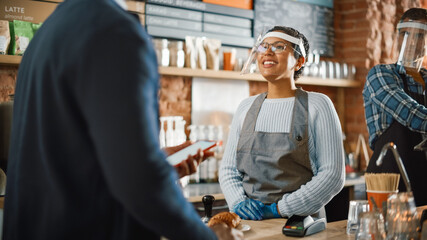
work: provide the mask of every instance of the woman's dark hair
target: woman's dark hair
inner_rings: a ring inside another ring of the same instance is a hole
[[[278,26],[274,26],[274,27],[267,31],[267,32],[280,31],[285,33],[289,35],[303,40],[303,44],[305,49],[305,53],[309,53],[309,45],[308,41],[304,35],[295,29],[294,29],[290,27]],[[297,60],[301,57],[302,57],[300,48],[297,44],[291,43],[294,50],[294,56]],[[305,66],[303,65],[299,70],[294,72],[294,78],[295,80],[299,78],[302,74],[304,70]]]
[[[402,15],[401,20],[407,19],[416,20],[427,20],[427,9],[421,8],[410,8]]]

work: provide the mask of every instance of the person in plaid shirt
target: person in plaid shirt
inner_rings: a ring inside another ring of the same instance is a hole
[[[381,166],[376,166],[376,161],[384,145],[390,142],[394,142],[406,169],[409,177],[417,206],[427,204],[427,193],[421,184],[427,182],[427,164],[426,153],[414,150],[414,146],[420,143],[427,134],[427,109],[425,105],[425,83],[427,79],[427,70],[421,67],[425,54],[427,26],[427,10],[422,8],[411,8],[404,13],[397,27],[398,33],[398,44],[399,56],[395,64],[381,64],[372,68],[368,74],[363,91],[365,114],[369,135],[369,143],[374,152],[366,171],[375,173],[384,172],[391,172],[400,173],[394,158],[391,153],[387,154]],[[401,179],[399,186],[399,191],[406,191],[405,185]]]

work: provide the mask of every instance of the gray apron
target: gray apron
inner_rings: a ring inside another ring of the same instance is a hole
[[[308,93],[298,88],[296,91],[290,133],[278,133],[256,132],[255,127],[257,118],[263,102],[267,95],[267,93],[260,94],[255,100],[248,112],[245,118],[242,128],[237,148],[237,168],[243,175],[243,186],[245,191],[249,198],[258,200],[266,204],[276,203],[282,198],[284,194],[293,192],[312,179],[313,175],[309,157],[308,144]]]

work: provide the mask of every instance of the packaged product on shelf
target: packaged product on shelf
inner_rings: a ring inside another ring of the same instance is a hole
[[[183,48],[183,42],[181,41],[171,41],[169,45],[170,53],[170,66],[181,68],[184,67],[185,59],[185,54]]]
[[[206,39],[207,38],[201,37],[197,37],[196,40],[196,45],[195,45],[197,50],[198,56],[198,68],[203,69],[201,70],[206,70],[206,53],[204,49],[204,43]]]
[[[40,27],[41,27],[42,23],[33,23],[32,22],[31,27],[32,25],[33,35],[37,32]]]
[[[197,67],[197,61],[198,55],[196,46],[195,41],[196,43],[196,39],[195,37],[187,36],[185,38],[186,53],[185,62],[185,66],[192,69],[196,69]]]
[[[5,55],[7,52],[10,42],[10,35],[9,26],[9,22],[5,20],[0,20],[0,53],[1,55]]]
[[[221,41],[217,39],[206,39],[204,42],[204,48],[206,52],[206,59],[207,69],[219,70],[219,51],[221,47]]]
[[[10,22],[11,41],[9,53],[12,55],[23,55],[31,40],[33,36],[33,32],[32,23],[30,22],[15,20],[14,20]]]

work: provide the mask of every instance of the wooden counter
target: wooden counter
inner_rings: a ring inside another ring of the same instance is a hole
[[[288,237],[282,234],[282,227],[286,224],[286,219],[268,219],[270,220],[256,221],[243,220],[242,224],[248,224],[252,228],[248,231],[244,232],[245,240],[263,240],[267,239],[269,240],[298,239],[294,237]],[[324,231],[302,238],[305,240],[339,240],[354,239],[354,235],[346,235],[346,228],[347,220],[338,221],[327,223],[327,227]],[[427,209],[427,206],[417,208],[420,218],[422,210]]]
[[[258,221],[254,221],[242,220],[243,224],[247,224],[251,226],[251,230],[244,232],[245,240],[257,240],[266,239],[270,240],[283,239],[298,239],[294,237],[288,237],[282,234],[282,227],[286,224],[286,219],[271,219],[269,220]],[[354,235],[346,235],[346,228],[347,220],[342,221],[333,222],[327,224],[327,229],[319,233],[309,236],[302,238],[305,240],[315,239],[318,240],[333,240],[354,239]]]

